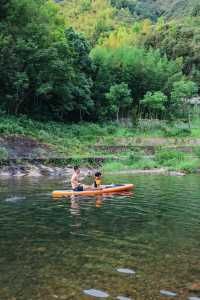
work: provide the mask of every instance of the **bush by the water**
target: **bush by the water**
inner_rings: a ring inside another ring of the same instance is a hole
[[[155,156],[155,160],[160,164],[164,166],[171,166],[178,161],[183,161],[185,157],[185,154],[183,152],[175,150],[166,149],[162,149],[162,150],[156,152]]]
[[[178,124],[173,124],[170,126],[163,127],[163,131],[165,136],[168,137],[186,137],[190,135],[191,135],[191,130],[188,125],[189,124],[183,123],[176,123]]]
[[[2,147],[0,147],[0,161],[7,160],[8,158],[8,150],[7,152],[6,148]]]

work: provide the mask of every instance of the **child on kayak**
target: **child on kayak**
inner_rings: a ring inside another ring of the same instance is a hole
[[[95,189],[96,188],[100,188],[102,183],[101,176],[102,176],[101,172],[97,172],[95,173],[94,184]]]

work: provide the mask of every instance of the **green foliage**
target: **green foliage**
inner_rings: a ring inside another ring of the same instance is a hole
[[[163,16],[166,18],[178,17],[177,16],[181,17],[185,15],[191,15],[195,16],[199,15],[199,5],[198,0],[189,0],[191,1],[183,0],[164,0],[166,1],[158,0],[147,0],[149,1],[143,0],[112,0],[111,3],[119,9],[128,9],[134,17],[138,19],[150,18],[155,21],[158,17]]]
[[[162,115],[165,111],[166,109],[165,105],[167,102],[167,96],[163,93],[159,91],[158,92],[151,93],[153,92],[147,92],[144,96],[143,100],[141,100],[141,104],[148,112],[150,117]]]
[[[191,129],[190,129],[188,124],[187,123],[183,123],[179,122],[179,123],[172,124],[171,126],[165,126],[163,129],[164,135],[167,137],[186,137],[191,135]]]
[[[198,91],[198,87],[197,87],[196,83],[193,82],[188,80],[189,81],[180,80],[182,81],[176,82],[174,83],[171,95],[171,104],[172,114],[184,117],[188,117],[190,110],[190,105],[189,101],[188,101],[191,97],[196,95]]]
[[[109,114],[113,112],[114,113],[116,113],[116,118],[118,122],[119,118],[120,110],[122,110],[122,114],[123,113],[128,110],[131,104],[132,100],[131,96],[131,92],[129,89],[127,84],[123,83],[119,84],[117,84],[110,87],[110,89],[109,93],[106,93],[105,97],[109,104],[108,103],[109,110]]]
[[[100,36],[103,36],[110,32],[116,25],[115,19],[116,9],[110,4],[108,0],[97,0],[93,1],[89,0],[64,0],[61,4],[61,12],[65,18],[68,26],[72,26],[79,32],[83,33],[89,39],[92,44],[96,43]]]
[[[185,156],[186,155],[182,152],[174,150],[166,149],[167,150],[163,149],[161,150],[156,152],[155,159],[158,163],[164,166],[171,166],[178,161],[183,161]]]
[[[200,50],[199,46],[200,34],[200,19],[197,15],[199,7],[196,0],[192,0],[191,9],[184,0],[165,1],[155,0],[94,0],[65,0],[58,4],[53,1],[37,0],[2,0],[0,4],[0,107],[0,114],[19,115],[23,114],[42,120],[56,120],[66,122],[112,120],[114,115],[118,118],[127,117],[130,111],[136,125],[140,113],[154,118],[185,117],[189,118],[189,114],[185,99],[190,97],[197,93],[200,82]],[[176,21],[165,22],[164,18],[159,18],[157,24],[152,23],[161,15],[168,15],[168,10],[185,11],[181,3],[183,2],[189,13],[196,17],[186,18]],[[5,131],[11,124],[1,125],[0,131]],[[197,85],[183,76],[182,71],[194,81]],[[22,133],[24,129],[19,126],[17,132]],[[151,20],[143,19],[148,16]],[[137,19],[144,20],[132,22]],[[91,50],[91,45],[95,45]]]
[[[101,47],[97,47],[91,51],[91,56],[96,67],[96,73],[94,87],[94,96],[95,102],[99,115],[104,116],[105,109],[109,109],[107,105],[106,96],[111,87],[116,84],[120,84],[121,82],[126,83],[131,91],[131,95],[134,100],[133,103],[133,108],[138,106],[139,102],[148,91],[159,91],[164,92],[168,83],[173,76],[180,78],[182,77],[180,64],[174,61],[170,61],[165,57],[161,57],[159,51],[147,51],[142,48],[126,47],[122,48],[110,49]]]
[[[159,48],[162,54],[171,59],[175,59],[180,58],[183,62],[183,71],[185,75],[189,75],[193,80],[199,84],[200,80],[199,70],[200,62],[199,40],[200,38],[200,17],[192,17],[190,18],[185,18],[174,20],[164,24],[162,27],[154,26],[145,41],[145,45],[148,49],[152,48]]]
[[[92,68],[91,61],[88,55],[90,50],[89,45],[85,39],[77,34],[70,28],[66,30],[64,19],[59,16],[58,10],[57,6],[48,1],[11,0],[4,19],[0,21],[1,32],[0,39],[0,70],[1,68],[0,81],[1,88],[0,95],[0,105],[2,109],[11,114],[19,115],[21,113],[30,114],[33,116],[46,119],[51,118],[63,120],[73,115],[74,119],[81,119],[93,108],[93,102],[91,98],[91,94],[92,78],[91,80]]]
[[[145,154],[139,151],[132,151],[129,155],[129,160],[132,162],[136,162],[141,161],[144,155]]]
[[[0,148],[0,161],[7,160],[8,158],[8,153],[6,149],[7,148],[1,147]]]
[[[194,150],[194,152],[199,159],[200,157],[200,146],[197,146]]]
[[[140,169],[150,169],[157,168],[158,166],[158,164],[153,160],[145,158],[141,158],[143,159],[134,162],[134,161],[127,160],[121,161],[109,161],[104,163],[102,167],[102,170],[105,172],[113,172],[123,170]]]
[[[170,169],[173,170],[179,170],[184,171],[188,173],[193,173],[197,172],[200,167],[200,160],[198,159],[191,159],[190,157],[190,160],[180,161],[177,162],[173,165],[172,165]]]

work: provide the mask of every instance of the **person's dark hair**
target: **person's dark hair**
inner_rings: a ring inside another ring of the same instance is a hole
[[[79,168],[79,166],[74,166],[74,171],[78,170]]]
[[[102,175],[101,172],[96,172],[95,175],[95,177],[100,177]]]

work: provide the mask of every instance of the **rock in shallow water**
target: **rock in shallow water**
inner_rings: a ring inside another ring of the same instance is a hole
[[[93,289],[88,289],[90,290],[86,290],[82,291],[85,293],[83,294],[89,295],[95,297],[102,298],[106,298],[110,295],[105,292],[99,290]]]
[[[13,197],[7,198],[6,197],[5,202],[15,203],[26,199],[26,197],[22,197],[15,196]]]
[[[165,290],[160,290],[160,294],[165,295],[163,296],[175,297],[178,295],[174,292],[169,291]]]
[[[135,271],[127,268],[118,268],[117,271],[121,273],[130,274],[135,274]]]

